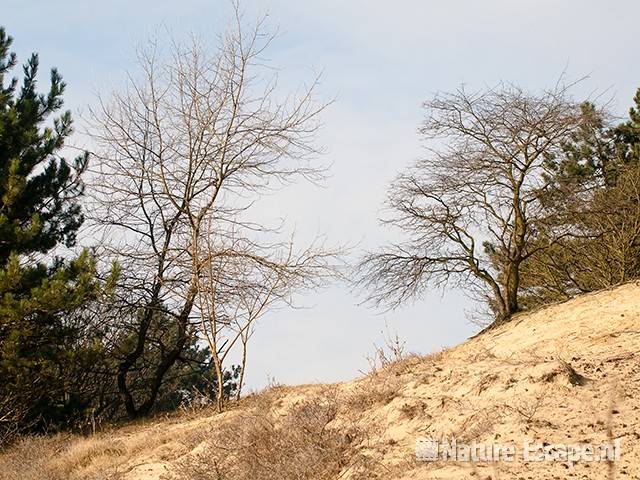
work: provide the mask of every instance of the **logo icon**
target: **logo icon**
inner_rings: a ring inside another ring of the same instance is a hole
[[[438,458],[439,448],[439,444],[438,440],[429,438],[418,438],[416,441],[416,457],[418,461],[436,461]]]

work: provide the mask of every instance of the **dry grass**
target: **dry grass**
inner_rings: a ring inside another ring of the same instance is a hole
[[[338,413],[339,401],[335,390],[330,390],[308,400],[297,402],[289,408],[287,415],[280,418],[273,414],[279,408],[276,404],[265,410],[264,396],[256,409],[242,415],[241,421],[227,423],[201,445],[195,454],[189,455],[179,462],[173,473],[161,477],[168,480],[217,480],[240,479],[265,480],[306,479],[326,480],[333,479],[344,469],[355,463],[354,447],[362,440],[361,434],[355,427],[338,429],[332,426]]]
[[[70,437],[61,435],[52,437],[31,437],[22,439],[7,453],[0,455],[0,463],[2,467],[0,474],[0,479],[7,480],[27,479],[32,480],[58,480],[89,479],[100,480],[105,479],[116,480],[118,476],[117,470],[109,474],[103,472],[99,473],[86,471],[90,464],[92,469],[104,459],[108,462],[115,456],[120,456],[126,453],[124,446],[121,442],[115,442],[105,439],[100,440],[95,438],[76,439],[73,443],[69,442]]]
[[[84,436],[68,434],[64,435],[24,437],[6,451],[0,454],[0,480],[121,480],[131,469],[130,460],[150,449],[160,449],[164,446],[170,446],[166,450],[166,458],[171,460],[195,447],[201,440],[201,429],[188,427],[181,430],[172,427],[191,423],[200,424],[204,415],[208,414],[210,409],[202,409],[199,414],[195,411],[144,421],[139,421],[118,429],[104,431],[94,435]]]
[[[24,439],[0,455],[0,480],[201,480],[293,480],[456,479],[463,478],[640,478],[640,378],[637,367],[637,353],[640,349],[640,304],[640,286],[631,285],[553,307],[502,326],[452,349],[427,356],[386,355],[385,365],[352,382],[334,385],[275,386],[231,404],[223,415],[205,409],[129,425],[89,437],[63,436]],[[517,461],[496,465],[415,461],[415,439],[421,437],[481,441],[520,445],[525,438],[552,442],[598,442],[622,438],[623,453],[621,461],[573,465]]]

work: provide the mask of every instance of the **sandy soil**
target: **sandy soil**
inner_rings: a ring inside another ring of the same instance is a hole
[[[185,416],[147,422],[85,438],[67,437],[55,439],[56,453],[36,460],[37,444],[27,442],[0,456],[0,479],[15,478],[16,462],[25,462],[24,478],[42,478],[27,472],[63,472],[59,478],[113,478],[133,480],[196,478],[186,466],[202,461],[221,429],[244,424],[259,414],[274,424],[285,422],[299,404],[323,398],[338,405],[326,428],[339,432],[356,432],[346,448],[347,461],[335,479],[491,479],[506,478],[529,479],[640,479],[640,284],[632,283],[514,318],[512,322],[453,348],[424,357],[412,356],[351,382],[334,385],[312,385],[276,388],[243,401],[240,405],[220,415],[208,410]],[[419,461],[416,457],[416,441],[421,438],[470,444],[513,446],[516,452],[512,461],[456,461],[451,460]],[[620,459],[613,461],[566,460],[561,454],[556,461],[539,462],[523,459],[523,444],[608,444],[618,440]]]

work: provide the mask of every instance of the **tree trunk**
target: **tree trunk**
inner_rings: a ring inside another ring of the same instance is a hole
[[[224,374],[221,363],[219,359],[218,355],[214,355],[214,364],[217,382],[216,389],[216,407],[219,413],[223,412],[224,404]]]
[[[127,382],[127,375],[138,359],[143,355],[147,337],[147,333],[152,321],[157,304],[157,300],[160,290],[160,285],[158,281],[154,286],[151,300],[144,310],[137,334],[136,346],[134,350],[125,356],[118,366],[117,380],[117,386],[120,398],[121,398],[128,416],[133,419],[138,417],[139,413],[135,405],[134,399]]]
[[[118,389],[128,415],[132,420],[149,414],[154,405],[166,373],[175,363],[183,352],[188,336],[187,332],[189,316],[193,307],[196,293],[195,288],[191,288],[178,318],[178,337],[174,346],[161,360],[155,371],[152,382],[149,388],[147,399],[137,408],[127,382],[127,375],[138,359],[143,355],[148,329],[151,323],[155,309],[151,306],[146,307],[138,334],[136,349],[125,357],[119,366],[117,381]],[[159,284],[157,290],[159,294]]]
[[[236,398],[239,402],[240,399],[244,381],[245,371],[247,360],[247,341],[243,339],[243,350],[239,380],[237,388]]]

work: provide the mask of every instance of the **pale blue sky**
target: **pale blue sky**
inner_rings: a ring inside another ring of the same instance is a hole
[[[245,0],[242,5],[249,19],[269,11],[271,24],[282,32],[269,54],[275,64],[285,69],[288,79],[309,79],[313,72],[324,70],[321,94],[328,98],[336,96],[338,100],[326,113],[320,140],[328,149],[326,160],[332,163],[332,175],[323,189],[299,185],[270,198],[263,208],[287,218],[303,240],[323,231],[334,241],[374,246],[390,236],[376,222],[386,186],[405,165],[422,153],[416,130],[421,118],[421,102],[438,90],[452,90],[462,83],[476,89],[505,79],[535,90],[554,83],[565,68],[570,79],[590,75],[574,92],[579,97],[606,90],[616,112],[623,115],[640,81],[637,21],[640,16],[640,2],[633,0],[603,1],[593,0],[402,0],[390,1],[368,0]],[[407,341],[408,349],[423,353],[464,340],[475,330],[465,319],[465,310],[473,306],[460,292],[430,295],[411,306],[384,315],[359,305],[344,285],[336,285],[301,300],[311,309],[278,312],[261,320],[250,359],[248,381],[251,388],[265,385],[268,375],[285,384],[348,379],[367,367],[365,356],[373,351],[373,342],[380,343],[385,321]],[[94,92],[122,81],[126,70],[131,67],[134,46],[162,26],[179,35],[192,31],[206,37],[220,30],[231,13],[227,0],[135,1],[3,0],[1,22],[15,38],[15,48],[23,60],[30,51],[39,51],[43,67],[58,66],[68,84],[67,107],[81,113],[94,99]]]

